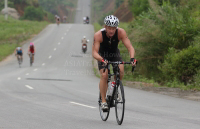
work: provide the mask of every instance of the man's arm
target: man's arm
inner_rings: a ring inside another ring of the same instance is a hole
[[[120,41],[121,39],[123,43],[128,50],[130,55],[130,58],[134,58],[135,52],[134,48],[131,43],[125,31],[125,30],[120,28]]]
[[[100,42],[101,42],[99,37],[102,37],[98,35],[100,34],[98,33],[99,32],[95,33],[94,37],[94,41],[92,49],[92,54],[95,59],[99,61],[102,61],[103,58],[100,56],[98,52],[100,47]]]

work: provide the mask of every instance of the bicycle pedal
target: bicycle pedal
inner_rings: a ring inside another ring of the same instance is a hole
[[[105,110],[102,109],[103,112],[109,112],[109,109],[103,109]]]
[[[111,108],[114,107],[115,107],[115,103],[113,101],[110,106]]]

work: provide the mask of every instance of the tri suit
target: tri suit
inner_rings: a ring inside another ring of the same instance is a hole
[[[102,36],[103,40],[100,44],[99,55],[105,59],[107,59],[109,61],[122,61],[122,59],[120,55],[120,52],[118,48],[119,41],[118,36],[118,28],[117,28],[115,33],[113,37],[111,38],[110,38],[106,36],[106,31],[104,27],[103,29],[101,29]],[[98,66],[99,70],[105,67],[102,66],[102,62],[98,61]]]

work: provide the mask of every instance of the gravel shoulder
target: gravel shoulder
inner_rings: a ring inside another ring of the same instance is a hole
[[[196,101],[200,101],[200,91],[190,90],[182,90],[179,88],[162,87],[155,87],[151,84],[150,83],[138,82],[127,81],[123,81],[124,86],[130,87],[133,88],[142,90],[150,92],[157,93],[170,96],[184,99]],[[93,60],[93,66],[96,72],[96,74],[100,74],[99,73],[97,62],[94,58]]]
[[[124,85],[128,87],[134,88],[146,91],[151,92],[157,93],[170,96],[179,98],[191,100],[196,101],[200,101],[200,91],[190,90],[182,90],[179,88],[162,87],[155,87],[151,84],[142,82],[138,82],[124,81]]]

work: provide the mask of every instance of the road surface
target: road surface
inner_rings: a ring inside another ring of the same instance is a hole
[[[89,6],[91,2],[90,0],[79,0],[74,24],[60,24],[58,27],[55,23],[48,26],[38,35],[32,40],[34,43],[36,48],[35,61],[32,67],[30,67],[28,55],[25,53],[28,49],[28,41],[23,47],[25,52],[24,56],[24,60],[21,68],[19,68],[14,54],[10,56],[4,61],[0,63],[0,129],[86,129],[137,129],[200,129],[200,103],[195,101],[186,100],[143,91],[127,87],[125,87],[126,104],[124,122],[120,127],[116,122],[114,109],[113,108],[107,121],[103,122],[100,117],[98,109],[98,88],[99,78],[96,77],[93,72],[92,61],[92,44],[94,32],[93,26],[82,24],[82,17],[87,15],[90,16],[90,10]],[[81,40],[85,36],[90,40],[86,54],[81,53]]]

